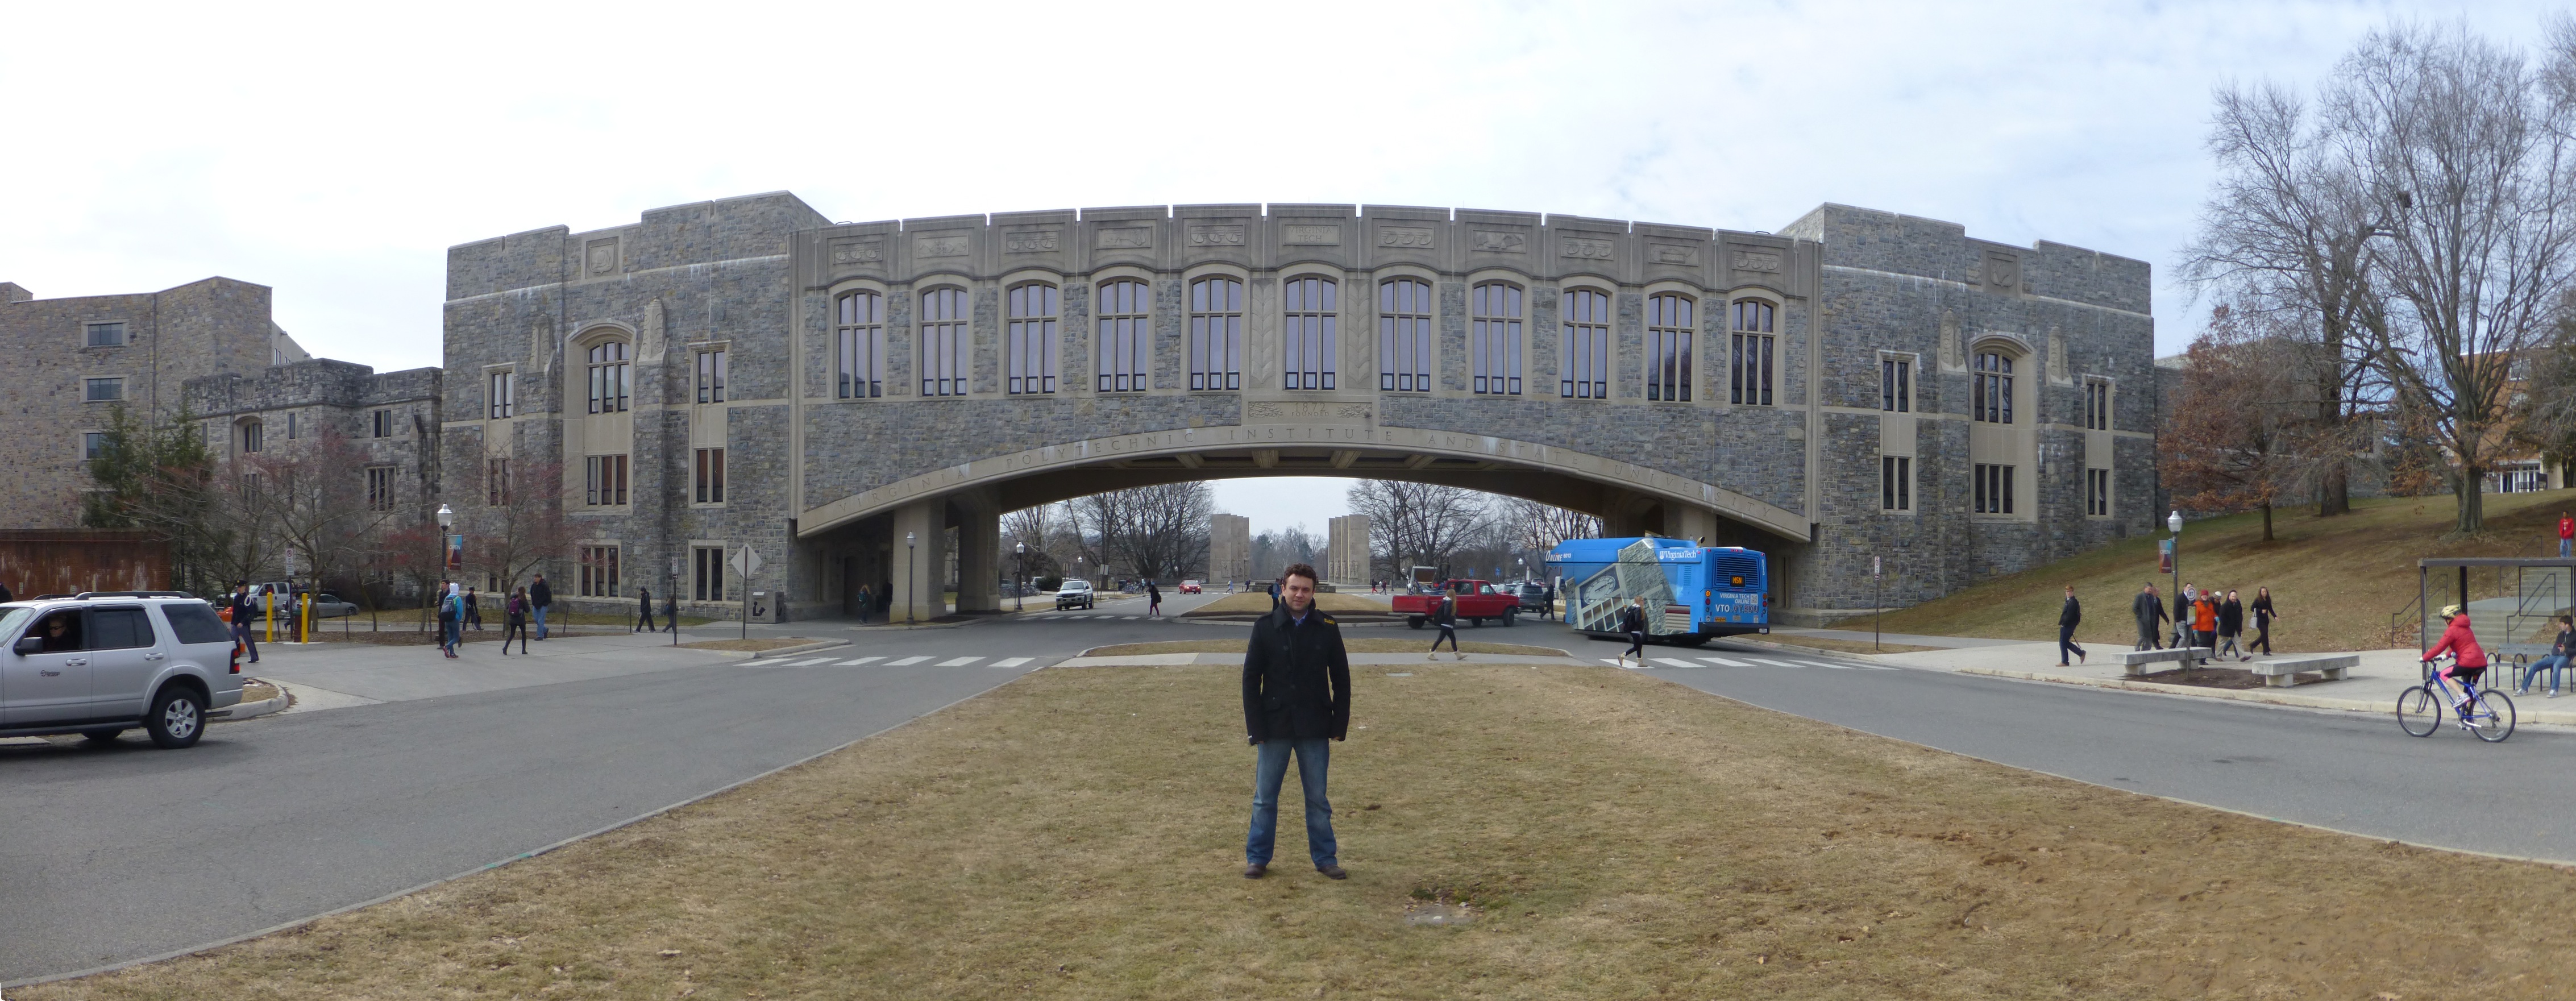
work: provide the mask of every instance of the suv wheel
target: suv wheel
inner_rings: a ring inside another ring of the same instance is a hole
[[[145,720],[146,730],[156,745],[165,749],[179,749],[192,746],[201,737],[205,722],[204,699],[193,690],[184,686],[174,685],[163,690],[154,700]]]
[[[82,736],[92,743],[102,745],[112,743],[125,731],[121,728],[101,728],[82,731]]]

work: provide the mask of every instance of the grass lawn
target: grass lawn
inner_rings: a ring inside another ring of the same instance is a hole
[[[1271,609],[1271,597],[1264,593],[1242,593],[1217,598],[1187,613],[1191,615],[1261,613]],[[1335,592],[1320,592],[1315,595],[1316,607],[1328,612],[1353,611],[1387,612],[1390,606],[1385,598]]]
[[[1247,642],[1241,639],[1227,640],[1217,639],[1125,644],[1093,648],[1084,652],[1084,656],[1115,656],[1164,653],[1243,653]],[[1346,653],[1425,653],[1429,647],[1429,637],[1400,639],[1385,637],[1344,637]],[[1563,649],[1513,644],[1461,640],[1457,646],[1463,652],[1474,653],[1561,657],[1572,655]],[[1450,650],[1445,643],[1441,649],[1444,654]]]
[[[2576,872],[2328,834],[2042,776],[1772,713],[1613,669],[1429,665],[1360,675],[1352,740],[1334,747],[1336,823],[1350,880],[1329,882],[1307,868],[1292,782],[1272,878],[1239,878],[1252,757],[1240,741],[1238,686],[1226,667],[1045,670],[855,747],[653,820],[405,898],[264,938],[123,972],[11,991],[13,1001],[126,998],[1309,998],[2540,998],[2576,992],[2564,937],[2576,917]]]
[[[2259,586],[2270,586],[2283,619],[2273,625],[2274,648],[2284,651],[2340,651],[2413,645],[2411,634],[2391,642],[2389,616],[2413,602],[2418,590],[2416,559],[2433,556],[2555,556],[2557,513],[2576,508],[2576,489],[2486,496],[2487,539],[2443,540],[2453,524],[2455,503],[2449,495],[2357,501],[2350,515],[2319,519],[2311,508],[2275,510],[2275,542],[2261,542],[2261,515],[2252,513],[2185,523],[2180,552],[2183,581],[2238,592],[2250,605]],[[2053,641],[2063,585],[2074,584],[2085,613],[2078,640],[2126,650],[2136,642],[2131,600],[2151,580],[2170,610],[2171,578],[2157,573],[2157,537],[2125,540],[2060,562],[1995,579],[1925,604],[1885,614],[1885,631]],[[2501,596],[2493,571],[2471,573],[2473,598]],[[2451,602],[2456,578],[2435,573],[2434,607]],[[2500,623],[2480,623],[2482,636],[2492,643]]]

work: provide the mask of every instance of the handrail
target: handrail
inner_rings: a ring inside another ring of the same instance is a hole
[[[2391,614],[2388,630],[2388,642],[2391,647],[2402,646],[2405,638],[2417,638],[2420,645],[2422,625],[2424,597],[2420,594],[2418,598],[2410,600],[2407,604]],[[2400,621],[2407,620],[2410,612],[2414,613],[2413,618],[2414,626],[2413,630],[2401,631]]]

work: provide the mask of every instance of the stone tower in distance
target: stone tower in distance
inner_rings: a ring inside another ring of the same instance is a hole
[[[1209,542],[1209,581],[1214,582],[1238,582],[1251,580],[1251,544],[1248,517],[1228,514],[1215,514],[1210,517]]]
[[[1371,578],[1370,520],[1367,515],[1353,514],[1331,518],[1328,523],[1328,540],[1324,572],[1328,580],[1336,584],[1365,586]]]

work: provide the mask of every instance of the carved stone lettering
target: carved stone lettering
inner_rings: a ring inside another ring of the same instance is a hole
[[[1238,224],[1219,225],[1194,225],[1189,227],[1187,234],[1190,246],[1197,247],[1242,246],[1245,240],[1245,226]]]
[[[1527,238],[1525,234],[1505,231],[1478,231],[1474,233],[1475,249],[1481,252],[1506,253],[1526,253]]]
[[[612,274],[617,270],[618,260],[617,240],[613,239],[593,240],[587,246],[587,259],[589,274],[596,276]]]
[[[1735,270],[1770,273],[1780,272],[1782,265],[1782,255],[1774,250],[1743,248],[1739,247],[1732,250],[1731,256],[1732,266]]]
[[[1060,231],[1048,229],[1012,232],[1006,235],[1006,253],[1052,252],[1059,248]]]
[[[1282,227],[1282,243],[1294,245],[1336,245],[1340,243],[1341,226],[1326,224],[1289,224]]]
[[[884,260],[884,248],[882,238],[833,240],[830,245],[831,260],[834,265],[849,265],[879,263]]]
[[[1097,230],[1096,245],[1098,249],[1135,249],[1151,247],[1151,227],[1117,227]]]
[[[1433,248],[1433,230],[1426,227],[1382,227],[1379,231],[1378,245],[1382,247],[1420,248]]]
[[[1560,238],[1560,252],[1562,257],[1568,258],[1594,260],[1612,260],[1615,253],[1615,244],[1613,240],[1570,237]]]
[[[1697,247],[1693,244],[1673,242],[1649,242],[1648,247],[1648,257],[1651,262],[1659,264],[1683,266],[1695,266],[1697,262]]]
[[[969,237],[962,234],[946,235],[924,235],[916,238],[915,256],[919,258],[965,257],[969,251]]]
[[[1346,403],[1323,401],[1256,401],[1245,404],[1245,415],[1248,420],[1268,421],[1301,420],[1354,421],[1367,422],[1372,416],[1372,406],[1365,403]]]

